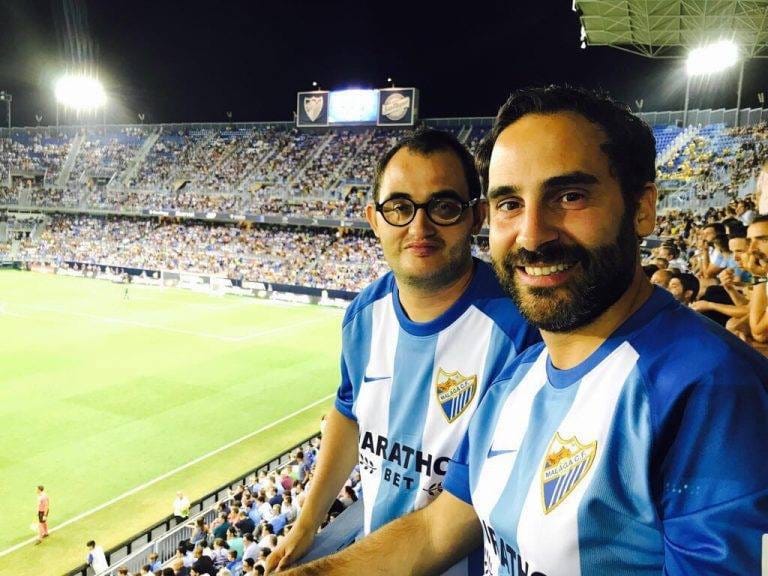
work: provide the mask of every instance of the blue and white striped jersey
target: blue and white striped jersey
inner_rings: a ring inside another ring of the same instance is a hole
[[[718,326],[675,302],[669,294],[657,288],[649,300],[585,361],[569,370],[555,370],[543,344],[531,347],[513,363],[486,395],[451,465],[445,483],[446,490],[474,506],[484,530],[486,571],[490,575],[589,576],[618,575],[691,576],[701,574],[735,575],[760,574],[761,537],[768,531],[768,458],[764,455],[768,432],[768,361]]]
[[[344,321],[341,367],[342,379],[335,406],[341,413],[357,421],[359,428],[359,454],[364,500],[364,532],[368,533],[392,520],[427,504],[440,492],[449,460],[465,433],[471,416],[490,383],[498,376],[506,361],[540,338],[537,330],[530,327],[500,287],[490,267],[476,259],[474,276],[467,290],[451,308],[434,321],[419,324],[408,319],[400,304],[394,277],[390,272],[365,289],[348,308]]]

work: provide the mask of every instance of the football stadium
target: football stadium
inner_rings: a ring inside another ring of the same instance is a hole
[[[9,3],[0,30],[0,170],[0,411],[5,449],[0,460],[0,575],[237,576],[258,574],[697,575],[768,575],[768,465],[762,455],[768,431],[768,133],[768,0],[594,0],[482,3],[451,15],[420,5],[397,28],[426,18],[422,34],[394,30],[374,8],[342,2],[321,14],[298,2],[267,8],[236,1],[220,8],[175,2],[103,5],[87,0]],[[457,62],[438,61],[435,51],[452,37],[477,48],[445,47]],[[265,68],[248,70],[254,51]],[[499,52],[515,41],[512,61]]]

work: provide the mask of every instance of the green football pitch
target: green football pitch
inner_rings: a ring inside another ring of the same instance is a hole
[[[2,443],[0,454],[0,574],[61,574],[83,562],[86,541],[93,538],[106,548],[117,544],[168,514],[177,489],[194,500],[277,454],[317,430],[320,416],[330,407],[337,383],[342,311],[317,306],[291,305],[234,296],[213,296],[175,289],[131,285],[126,300],[123,286],[103,281],[5,270],[0,275],[0,424]],[[33,546],[37,484],[44,484],[51,498],[50,537],[39,546]]]

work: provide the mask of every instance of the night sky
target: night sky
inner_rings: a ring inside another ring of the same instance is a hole
[[[269,0],[207,2],[166,0],[0,0],[0,88],[14,95],[14,125],[36,125],[35,114],[43,114],[42,124],[54,123],[53,83],[64,69],[85,65],[99,73],[111,98],[106,122],[137,122],[137,113],[145,113],[145,122],[223,122],[230,110],[235,121],[291,120],[297,91],[312,89],[312,80],[325,89],[384,87],[389,76],[399,85],[420,88],[421,117],[492,116],[513,88],[531,84],[565,82],[603,89],[634,107],[634,100],[644,98],[644,111],[682,109],[684,91],[683,63],[678,60],[652,60],[606,47],[579,48],[580,23],[568,0],[524,0],[444,2],[403,1],[399,2]],[[694,82],[690,107],[735,107],[737,74],[733,70],[708,81]],[[756,92],[768,90],[768,60],[754,60],[746,64],[742,106],[758,106]],[[0,124],[5,125],[5,111],[0,109]]]

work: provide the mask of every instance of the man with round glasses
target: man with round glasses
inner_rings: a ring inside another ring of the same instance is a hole
[[[341,377],[335,408],[329,414],[315,476],[302,511],[289,535],[269,558],[267,572],[293,564],[309,549],[317,529],[355,464],[359,463],[363,489],[363,532],[367,533],[433,500],[440,493],[448,462],[465,433],[472,413],[506,361],[540,339],[537,331],[528,326],[513,303],[505,295],[489,265],[471,256],[471,238],[481,230],[487,208],[480,200],[480,182],[471,154],[449,133],[426,128],[399,142],[378,162],[373,187],[373,202],[366,207],[366,216],[392,271],[363,290],[347,310],[343,324]],[[482,573],[482,553],[475,558],[465,558],[447,574]]]

